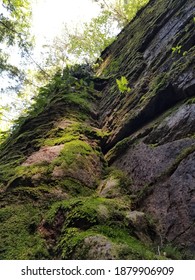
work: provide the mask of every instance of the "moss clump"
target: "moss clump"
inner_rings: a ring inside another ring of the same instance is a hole
[[[44,143],[43,145],[49,146],[53,146],[57,145],[64,144],[71,141],[79,139],[78,138],[78,136],[73,135],[64,133],[64,135],[60,137],[56,138],[50,138],[46,139],[43,141]]]
[[[184,160],[186,158],[195,151],[195,145],[191,145],[193,146],[186,148],[183,150],[182,151],[175,160],[173,164],[162,174],[160,175],[161,179],[163,177],[167,177],[172,175],[177,168],[183,159]]]
[[[118,156],[122,154],[130,145],[134,143],[135,139],[132,139],[132,137],[127,137],[120,141],[111,149],[109,151],[106,155],[106,160],[111,164],[117,157]]]
[[[15,188],[22,187],[32,187],[40,185],[40,180],[42,184],[49,181],[51,171],[51,167],[49,166],[47,162],[41,162],[43,163],[33,164],[28,166],[24,166],[20,165],[15,168],[13,168],[13,175],[9,174],[9,180],[6,185],[8,191],[14,190]]]
[[[114,243],[118,245],[118,249],[119,259],[146,259],[150,260],[154,259],[158,259],[158,257],[153,251],[153,249],[145,245],[134,237],[131,236],[128,231],[124,227],[122,228],[116,226],[112,227],[105,225],[101,226],[97,226],[96,229],[98,233],[102,234],[107,237]]]
[[[17,196],[18,200],[22,201],[25,200],[29,199],[33,200],[38,201],[40,202],[41,200],[46,199],[46,195],[50,194],[51,190],[48,186],[30,187],[23,186],[15,188],[12,192],[13,195]]]
[[[106,170],[104,178],[100,184],[97,190],[98,194],[102,197],[111,198],[117,198],[127,202],[130,205],[131,202],[130,195],[131,194],[130,189],[132,182],[128,176],[122,171],[113,167],[107,167]]]
[[[95,141],[100,140],[106,137],[107,137],[108,133],[103,131],[100,129],[91,126],[85,123],[76,121],[69,120],[70,123],[66,125],[68,126],[64,128],[65,129],[59,127],[55,128],[48,132],[44,139],[41,139],[40,142],[41,145],[52,146],[66,143],[75,140],[83,139],[87,138],[92,139]],[[63,120],[66,121],[66,119]]]
[[[80,259],[86,258],[88,251],[92,249],[86,245],[85,241],[87,237],[104,237],[113,247],[113,251],[117,252],[116,258],[133,259],[157,259],[157,257],[153,251],[135,238],[131,236],[131,230],[126,227],[125,220],[127,211],[130,211],[130,206],[123,201],[114,199],[109,199],[97,197],[87,197],[85,198],[76,198],[69,200],[67,200],[53,204],[46,217],[46,221],[52,228],[52,224],[55,225],[57,219],[62,221],[61,233],[57,240],[55,253],[61,258],[68,259],[74,258],[75,254]]]
[[[85,157],[93,153],[93,150],[91,146],[85,142],[80,140],[74,140],[65,144],[63,149],[61,152],[59,157],[53,161],[54,166],[55,165],[60,165],[63,161],[63,164],[70,166],[71,164],[75,163],[79,155],[80,156]]]
[[[22,166],[24,165],[18,166],[15,168],[15,172],[17,175],[18,176],[26,176],[31,177],[36,174],[40,173],[41,174],[47,174],[48,170],[49,166],[48,168],[48,163],[46,162],[42,162],[40,163],[34,164],[27,166]]]
[[[65,222],[65,227],[74,225],[74,222],[72,225],[72,217],[81,216],[86,217],[87,220],[94,222],[97,224],[100,223],[106,219],[107,219],[110,224],[112,221],[111,216],[114,220],[116,215],[123,215],[125,210],[126,211],[130,208],[129,204],[113,199],[108,199],[99,197],[95,197],[91,197],[81,198],[73,198],[67,201],[67,200],[54,204],[51,209],[48,213],[47,218],[50,223],[55,220],[55,216],[59,210],[62,210],[65,214],[67,222]],[[106,208],[107,209],[105,213],[101,212]],[[107,213],[107,216],[103,215]]]
[[[61,179],[61,180],[55,182],[61,189],[72,196],[88,196],[92,194],[94,192],[89,187],[81,183],[80,181],[70,177],[66,177],[65,179]]]
[[[183,255],[182,254],[178,249],[179,248],[177,248],[171,244],[169,244],[165,245],[163,248],[162,246],[161,252],[163,252],[163,253],[168,259],[177,260],[181,260],[183,259]]]
[[[67,229],[63,232],[63,236],[61,237],[56,249],[60,257],[64,259],[73,259],[76,254],[77,259],[88,259],[89,251],[94,251],[93,259],[96,259],[96,254],[98,251],[95,244],[87,245],[85,240],[90,237],[95,239],[102,238],[108,245],[108,249],[111,245],[110,251],[111,249],[111,258],[118,259],[146,259],[150,260],[163,258],[156,255],[152,248],[149,247],[130,235],[127,230],[117,227],[113,227],[107,226],[101,225],[103,226],[95,226],[85,231],[73,227]],[[104,248],[101,249],[104,250]]]
[[[65,230],[63,236],[58,243],[56,250],[57,253],[61,259],[72,259],[76,250],[78,250],[78,248],[80,248],[83,242],[86,237],[92,236],[96,233],[94,232],[89,230],[87,231],[81,231],[80,229],[72,227]],[[85,256],[85,252],[83,249],[78,259],[85,259],[84,256]]]
[[[37,231],[37,227],[40,221],[41,213],[39,208],[35,207],[31,204],[26,205],[10,205],[4,208],[0,209],[0,259],[35,259],[44,259],[49,258],[49,253],[48,253],[45,241],[42,239]]]

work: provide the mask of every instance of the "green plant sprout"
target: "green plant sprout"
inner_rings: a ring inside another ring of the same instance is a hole
[[[130,86],[129,88],[128,86],[128,82],[126,78],[127,77],[122,76],[121,77],[120,79],[116,79],[116,82],[118,86],[119,91],[122,93],[128,92],[128,94],[131,90]]]
[[[183,52],[183,56],[185,56],[189,53],[186,51],[185,51]]]
[[[180,54],[181,53],[181,49],[182,47],[180,44],[179,46],[177,45],[176,47],[172,47],[172,54],[176,53]]]

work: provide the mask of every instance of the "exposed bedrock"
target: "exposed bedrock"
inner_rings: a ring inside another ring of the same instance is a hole
[[[195,28],[194,19],[195,5],[194,1],[151,1],[139,14],[118,36],[117,40],[103,52],[102,56],[104,60],[99,70],[99,74],[110,78],[107,86],[103,91],[103,96],[100,107],[100,121],[103,128],[111,133],[102,147],[110,164],[126,172],[133,182],[129,189],[138,197],[135,201],[135,207],[153,216],[158,226],[158,232],[164,242],[172,242],[186,248],[187,247],[194,252],[194,211],[195,189],[195,160],[194,156],[195,146],[195,68],[194,60],[195,56]],[[130,92],[120,93],[115,80],[125,76],[129,82]]]

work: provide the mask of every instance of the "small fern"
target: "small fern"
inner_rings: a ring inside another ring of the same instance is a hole
[[[121,79],[116,79],[116,82],[118,86],[119,91],[122,93],[128,92],[128,94],[131,90],[130,86],[129,88],[128,86],[128,82],[126,78],[127,77],[121,76]]]

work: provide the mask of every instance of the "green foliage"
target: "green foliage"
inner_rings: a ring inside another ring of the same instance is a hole
[[[93,0],[98,3],[103,11],[103,13],[109,10],[110,16],[116,22],[119,28],[123,28],[128,22],[134,18],[137,12],[138,11],[150,1],[148,0],[117,0],[113,1],[107,0]]]
[[[179,46],[177,45],[176,47],[172,47],[172,54],[178,53],[179,55],[181,53],[181,49],[182,47],[180,44]]]
[[[128,82],[126,78],[127,77],[122,76],[120,79],[116,79],[116,82],[118,86],[118,88],[121,93],[125,93],[125,92],[129,93],[131,90],[130,86],[129,88],[128,86]]]
[[[177,47],[172,47],[172,54],[177,54],[175,53],[179,54],[183,53],[181,54],[184,56],[186,56],[188,53],[188,51],[185,51],[182,53],[182,46],[180,45],[175,46]]]
[[[54,38],[52,45],[45,45],[45,50],[43,56],[44,59],[43,64],[50,71],[56,71],[56,67],[64,68],[65,66],[70,65],[77,63],[82,64],[88,62],[92,63],[96,61],[102,51],[113,41],[114,37],[114,31],[113,22],[108,11],[103,14],[100,14],[99,16],[92,19],[89,23],[85,23],[81,26],[73,28],[66,25],[65,24],[60,36]]]
[[[136,14],[138,10],[149,2],[149,0],[124,1],[118,0],[113,2],[101,0],[99,1],[94,1],[101,5],[101,10],[100,14],[89,22],[71,29],[66,24],[64,27],[60,35],[54,38],[52,45],[46,45],[43,54],[44,61],[43,62],[44,67],[50,71],[56,71],[56,68],[63,68],[67,65],[71,65],[75,63],[85,63],[87,62],[94,63],[94,66],[98,67],[98,63],[95,62],[105,48],[112,43],[116,35]]]
[[[57,246],[57,250],[61,255],[65,259],[73,257],[74,253],[79,251],[79,258],[86,253],[83,247],[80,253],[80,248],[85,238],[89,236],[101,236],[111,242],[112,241],[114,246],[119,249],[120,253],[124,255],[124,250],[121,250],[121,246],[126,248],[126,252],[135,259],[138,255],[140,259],[145,257],[150,258],[154,257],[154,254],[147,249],[142,243],[131,237],[125,228],[125,223],[124,223],[126,211],[130,211],[129,203],[125,203],[120,200],[96,197],[90,196],[92,197],[80,198],[75,198],[55,203],[49,211],[47,215],[46,219],[49,224],[55,224],[55,219],[61,215],[64,219],[63,225],[60,237],[58,239]],[[118,221],[116,225],[116,217]]]
[[[8,132],[6,131],[0,131],[0,145],[3,141],[4,142],[8,135]]]
[[[79,79],[74,76],[75,66],[71,67],[66,67],[63,72],[57,71],[46,85],[40,87],[30,104],[23,114],[24,115],[15,122],[16,126],[20,124],[23,119],[28,115],[34,116],[38,115],[49,103],[51,106],[51,100],[54,100],[55,93],[58,91],[61,95],[61,93],[65,94],[63,99],[62,95],[60,99],[62,103],[63,100],[69,102],[73,104],[74,103],[86,109],[86,111],[91,109],[89,103],[85,100],[88,95],[86,88],[93,90],[93,85],[88,86],[88,82],[83,79]]]
[[[9,110],[4,110],[2,121],[0,117],[0,124],[3,128],[6,125],[8,128],[12,125],[13,119],[10,115],[10,111],[15,111],[17,107],[22,108],[21,99],[17,100],[16,94],[24,81],[25,77],[24,70],[21,65],[25,63],[27,58],[27,54],[32,50],[33,40],[30,34],[31,16],[31,8],[29,0],[2,0],[0,3],[0,72],[1,76],[0,78],[1,90],[3,94],[15,93],[11,101],[7,102]],[[22,62],[19,67],[15,62],[20,56]],[[0,103],[0,111],[3,107]],[[4,105],[6,99],[4,97]],[[15,54],[12,56],[13,52]],[[14,97],[16,99],[13,101]],[[1,130],[5,130],[4,128]]]
[[[3,0],[1,4],[0,24],[0,42],[3,46],[7,46],[7,47],[16,45],[23,52],[29,49],[32,45],[30,38],[29,32],[30,24],[31,13],[30,2],[27,0]],[[0,59],[0,70],[9,70],[14,69],[13,67],[8,65],[5,57],[8,58],[7,54],[1,52]],[[1,62],[4,61],[4,63]]]

